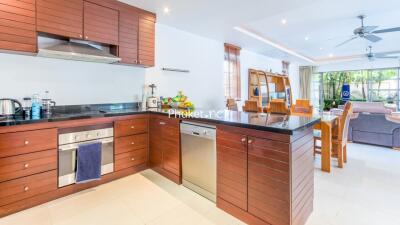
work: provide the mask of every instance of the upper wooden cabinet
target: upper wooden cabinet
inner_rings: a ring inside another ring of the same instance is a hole
[[[85,1],[84,4],[84,38],[85,40],[114,45],[118,45],[119,41],[119,14],[117,10],[116,10]]]
[[[154,66],[155,62],[155,23],[156,19],[154,15],[149,13],[140,13],[139,16],[139,23],[138,46],[138,56],[139,64],[145,66],[149,67]]]
[[[37,0],[37,31],[58,35],[71,38],[79,39],[83,39],[83,0],[70,0],[66,1],[52,0]]]
[[[156,15],[130,5],[113,0],[7,0],[0,0],[0,49],[27,52],[37,52],[37,32],[60,36],[66,38],[87,40],[103,44],[112,45],[110,49],[113,54],[117,55],[122,59],[121,63],[146,67],[150,67],[155,65],[155,31]]]
[[[139,13],[137,9],[129,6],[125,5],[120,8],[119,27],[119,56],[122,60],[121,63],[128,64],[138,64],[138,47]]]
[[[37,42],[36,25],[35,0],[22,0],[24,1],[16,0],[0,0],[0,49],[15,51],[32,52],[37,52]]]

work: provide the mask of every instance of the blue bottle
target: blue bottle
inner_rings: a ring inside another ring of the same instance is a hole
[[[31,113],[32,119],[40,119],[41,117],[41,109],[40,98],[38,94],[34,94],[32,98],[32,109],[31,107],[32,112]]]

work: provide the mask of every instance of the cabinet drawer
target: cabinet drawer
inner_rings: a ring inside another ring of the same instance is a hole
[[[147,133],[148,129],[148,119],[146,118],[139,118],[137,119],[128,120],[120,121],[116,121],[115,124],[115,136],[118,137],[126,136],[143,133]]]
[[[0,183],[0,206],[6,205],[15,202],[28,198],[57,189],[57,173],[56,169],[51,171],[47,172],[22,178],[10,181]]]
[[[135,166],[146,163],[148,158],[148,150],[146,149],[138,149],[140,150],[136,150],[116,155],[115,158],[115,169],[116,171]]]
[[[12,133],[0,134],[0,158],[5,157],[40,151],[52,149],[57,149],[57,129],[46,129],[44,130],[40,130],[21,132]]]
[[[39,173],[57,169],[57,150],[51,150],[33,153],[3,158],[0,159],[0,182],[2,182],[27,176]]]
[[[143,149],[148,147],[148,135],[149,134],[145,133],[144,134],[134,135],[124,137],[116,138],[115,141],[115,154],[120,154],[126,152],[132,151],[138,149]]]

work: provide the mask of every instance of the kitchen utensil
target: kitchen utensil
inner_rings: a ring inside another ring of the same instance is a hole
[[[7,117],[12,117],[14,116],[21,111],[22,107],[22,105],[19,101],[14,99],[4,98],[5,99],[0,99],[0,116]],[[19,107],[16,107],[15,104],[19,105]]]
[[[157,108],[158,106],[158,99],[155,95],[155,93],[156,85],[152,84],[148,86],[152,89],[151,92],[151,96],[147,98],[147,107],[150,108]]]

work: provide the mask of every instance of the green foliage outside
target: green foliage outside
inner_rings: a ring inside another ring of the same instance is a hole
[[[332,108],[336,108],[338,105],[342,104],[341,99],[341,90],[344,83],[349,83],[351,91],[351,101],[383,101],[389,103],[397,103],[398,96],[397,77],[398,79],[397,69],[387,69],[385,70],[371,70],[349,71],[327,72],[322,74],[323,82],[322,80],[323,88],[324,110],[328,110]],[[394,91],[388,91],[388,87],[390,90]]]

